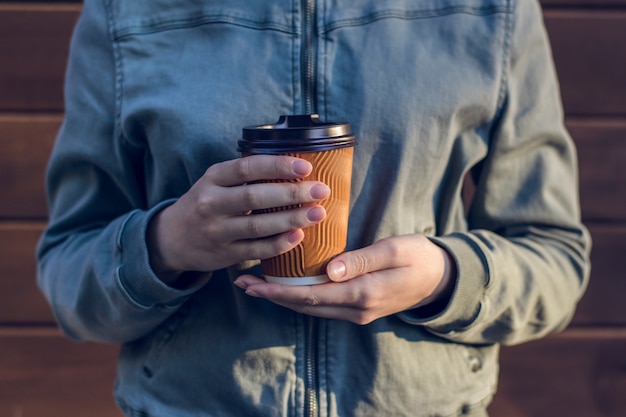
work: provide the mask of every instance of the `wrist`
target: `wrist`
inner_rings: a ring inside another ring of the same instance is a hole
[[[147,234],[146,239],[148,251],[150,266],[155,275],[166,284],[173,287],[179,287],[176,284],[184,271],[169,266],[164,256],[167,251],[164,247],[163,233],[161,232],[162,224],[162,216],[166,209],[156,214],[150,221],[147,228]]]
[[[417,305],[411,309],[420,316],[433,316],[441,312],[446,308],[450,301],[456,285],[457,273],[456,264],[451,254],[443,248],[439,247],[443,257],[443,272],[439,283],[430,295],[421,300]]]

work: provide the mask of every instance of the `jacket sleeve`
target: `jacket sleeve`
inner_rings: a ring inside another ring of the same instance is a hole
[[[119,103],[117,93],[119,80],[116,70],[115,49],[109,34],[107,11],[100,0],[86,0],[73,35],[66,78],[65,97],[66,115],[50,159],[47,176],[47,187],[50,216],[48,226],[40,240],[37,250],[38,264],[38,283],[49,302],[61,328],[72,338],[112,342],[129,341],[146,334],[176,310],[195,289],[179,290],[168,287],[159,280],[150,268],[145,235],[149,219],[168,202],[152,207],[146,207],[142,163],[144,150],[130,144],[120,136],[118,123]]]
[[[457,265],[457,284],[447,308],[434,317],[421,317],[414,312],[401,314],[401,318],[411,323],[422,325],[444,338],[465,343],[493,343],[514,344],[538,338],[565,327],[571,319],[576,305],[586,286],[589,274],[590,238],[580,219],[577,174],[576,150],[564,127],[560,96],[551,53],[537,1],[520,0],[509,21],[510,37],[505,42],[508,60],[503,78],[500,114],[492,134],[489,153],[475,176],[476,189],[468,218],[469,232],[443,236],[433,240],[453,254]]]

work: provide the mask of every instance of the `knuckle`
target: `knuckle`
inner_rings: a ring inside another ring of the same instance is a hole
[[[243,259],[250,260],[262,259],[264,257],[263,254],[262,247],[256,244],[249,244],[251,245],[247,245],[243,251],[242,256]]]
[[[211,195],[205,194],[206,195],[201,195],[196,198],[196,203],[195,205],[197,214],[202,217],[212,216],[211,215],[216,212],[216,206],[217,202]]]
[[[266,235],[266,229],[263,221],[259,221],[256,217],[258,216],[248,216],[246,220],[246,228],[247,232],[250,237],[255,238],[262,237]]]
[[[380,299],[377,295],[370,292],[366,292],[361,294],[359,300],[359,305],[360,309],[364,311],[368,311],[372,310],[376,308],[380,305]]]
[[[250,178],[251,170],[252,172],[251,166],[251,162],[250,158],[239,158],[241,159],[237,159],[238,163],[236,167],[237,173],[240,178],[244,180],[248,178]]]
[[[300,202],[301,197],[302,193],[301,188],[298,184],[298,183],[293,182],[289,182],[287,186],[288,188],[290,200],[291,203],[296,203]]]
[[[384,252],[386,257],[393,259],[402,256],[405,251],[405,245],[401,244],[400,239],[383,239],[376,244],[384,246]]]
[[[358,325],[365,325],[369,324],[375,320],[376,318],[374,315],[368,312],[363,311],[358,313],[357,313],[353,319],[352,318],[353,323],[357,324]]]
[[[310,293],[305,297],[304,302],[304,304],[309,307],[313,307],[318,306],[321,304],[321,300],[314,294]]]
[[[355,253],[350,259],[350,265],[351,269],[354,273],[354,275],[363,275],[367,271],[368,259],[360,253]]]
[[[247,186],[240,187],[242,190],[242,195],[241,197],[246,207],[250,209],[255,209],[260,208],[259,203],[260,205],[259,197],[254,191],[253,187]]]

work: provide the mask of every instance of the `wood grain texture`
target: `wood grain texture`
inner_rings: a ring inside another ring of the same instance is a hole
[[[48,159],[52,149],[55,137],[61,121],[61,116],[41,116],[0,116],[0,177],[4,183],[0,190],[0,218],[23,219],[45,219],[47,215],[47,205],[45,195],[45,173]]]
[[[626,238],[626,225],[620,226],[607,224],[605,225],[594,225],[590,227],[593,241],[593,245],[591,257],[592,271],[588,288],[580,302],[573,323],[578,326],[599,326],[612,325],[626,326],[626,308],[623,297],[626,293]]]
[[[0,68],[0,110],[9,111],[43,111],[58,110],[63,107],[63,82],[71,33],[80,9],[79,5],[51,7],[47,5],[32,7],[28,4],[12,4],[11,7],[0,5],[0,54],[2,61]]]
[[[581,202],[583,218],[586,222],[605,222],[609,221],[626,222],[626,121],[597,120],[585,121],[573,120],[568,122],[568,127],[577,145],[580,169],[580,182]]]
[[[31,331],[25,332],[0,332],[0,416],[17,417],[121,417],[121,413],[117,408],[112,394],[116,360],[118,348],[110,345],[80,344],[70,341],[54,331]]]
[[[626,70],[626,12],[576,9],[572,10],[553,9],[548,7],[545,12],[545,22],[551,38],[555,59],[561,83],[566,112],[575,115],[626,115],[626,95],[622,94],[626,87],[626,78],[622,76]],[[58,6],[12,3],[13,7],[3,7],[0,2],[0,53],[6,65],[0,66],[0,110],[29,111],[61,111],[63,107],[62,96],[62,85],[72,29],[80,10],[80,5],[71,3]]]
[[[36,285],[36,267],[34,253],[36,244],[44,225],[0,224],[0,270],[5,272],[0,276],[0,323],[22,324],[35,323],[54,323],[49,307]],[[592,274],[587,292],[581,301],[573,323],[579,326],[608,325],[626,325],[626,309],[623,302],[623,297],[626,292],[626,282],[622,271],[626,271],[626,226],[602,225],[595,225],[590,228],[594,242],[592,254]]]
[[[4,271],[0,275],[0,325],[30,325],[34,323],[54,323],[53,316],[45,299],[39,290],[36,281],[36,272],[35,249],[37,241],[43,229],[43,225],[1,224],[0,229],[0,271]]]
[[[626,347],[626,335],[624,330],[609,331],[596,330],[592,331],[568,331],[560,335],[514,347],[504,347],[501,353],[501,375],[498,393],[490,409],[491,415],[495,417],[552,417],[557,416],[580,417],[624,417],[626,409]]]
[[[544,20],[552,43],[553,53],[560,82],[565,110],[568,115],[577,115],[596,116],[603,115],[626,116],[626,76],[626,12],[586,11],[558,11],[546,11]]]

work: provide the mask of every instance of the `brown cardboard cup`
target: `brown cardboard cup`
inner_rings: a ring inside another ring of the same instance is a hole
[[[292,285],[312,285],[330,281],[325,272],[326,266],[330,259],[345,251],[347,236],[353,152],[356,141],[348,123],[323,123],[317,115],[295,115],[293,116],[281,116],[277,124],[245,127],[239,145],[239,151],[245,156],[257,154],[280,154],[298,157],[310,161],[314,170],[306,180],[323,182],[331,188],[331,196],[320,203],[327,211],[327,218],[319,224],[304,229],[305,235],[304,240],[296,247],[287,253],[268,259],[262,260],[262,269],[265,279],[270,282]],[[271,210],[280,210],[285,209],[280,207]]]

